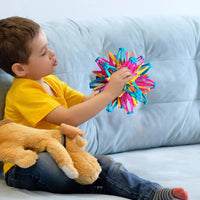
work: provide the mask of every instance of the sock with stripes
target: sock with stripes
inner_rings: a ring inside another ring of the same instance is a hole
[[[158,189],[155,193],[153,199],[154,200],[188,200],[188,193],[182,188],[178,188],[170,189],[165,188],[161,189]]]

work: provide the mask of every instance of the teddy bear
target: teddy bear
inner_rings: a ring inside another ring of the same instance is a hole
[[[84,146],[88,145],[87,144],[87,140],[83,138],[84,134],[82,130],[76,127],[64,124],[61,124],[60,129],[39,129],[26,126],[16,123],[9,119],[5,119],[0,121],[0,161],[13,163],[23,168],[27,168],[35,164],[38,158],[38,153],[46,151],[53,157],[58,165],[61,169],[69,178],[73,179],[77,182],[84,185],[93,183],[98,177],[100,172],[101,172],[101,168],[96,158],[89,153],[84,150]],[[65,148],[61,143],[62,134],[66,136]]]

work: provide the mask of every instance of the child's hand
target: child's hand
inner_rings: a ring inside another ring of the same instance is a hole
[[[114,98],[120,95],[123,88],[126,82],[130,81],[133,77],[133,76],[130,71],[127,67],[125,67],[117,71],[112,74],[108,85],[106,89],[105,88],[105,92],[109,92]]]

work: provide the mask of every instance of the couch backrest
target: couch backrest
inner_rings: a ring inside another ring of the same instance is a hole
[[[171,145],[191,144],[200,142],[199,103],[200,53],[199,45],[200,37],[200,18],[196,17],[166,17],[159,16],[155,17],[146,17],[132,18],[128,17],[112,18],[103,18],[88,20],[69,20],[69,19],[45,23],[41,24],[48,37],[50,47],[55,51],[59,63],[55,74],[62,80],[66,82],[72,87],[88,95],[92,92],[89,87],[89,83],[94,77],[91,71],[99,69],[94,60],[99,56],[108,58],[108,52],[116,53],[119,47],[123,47],[130,51],[134,51],[137,56],[143,55],[146,62],[151,62],[153,66],[149,72],[150,77],[157,83],[156,89],[151,91],[147,96],[149,102],[146,106],[140,103],[136,109],[134,114],[128,116],[123,110],[116,108],[111,114],[104,110],[95,117],[80,127],[84,130],[89,143],[86,149],[95,154],[110,153],[128,150]],[[1,74],[0,78],[1,82],[0,86],[1,98],[1,118],[5,92],[9,86],[11,79]]]
[[[0,68],[0,120],[3,119],[4,109],[5,104],[5,100],[6,94],[12,83],[12,80],[13,78],[2,70]]]

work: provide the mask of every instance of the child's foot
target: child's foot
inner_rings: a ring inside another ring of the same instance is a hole
[[[158,189],[155,193],[154,198],[153,196],[153,200],[188,200],[188,195],[187,190],[186,192],[183,188],[179,188],[169,189],[164,188],[162,189]]]

